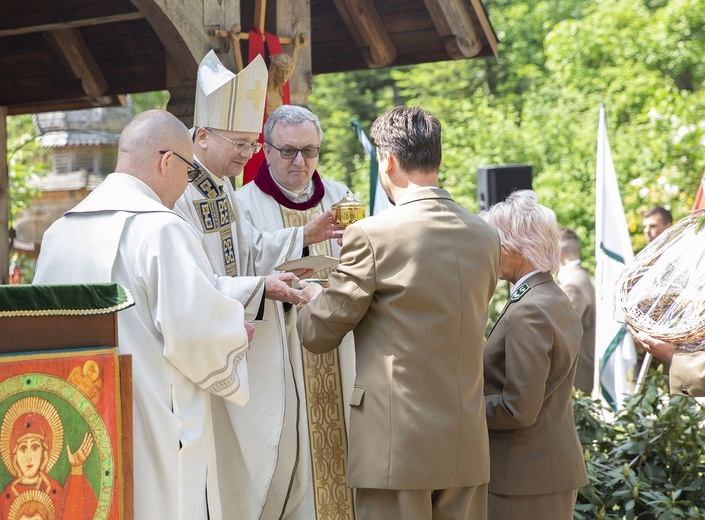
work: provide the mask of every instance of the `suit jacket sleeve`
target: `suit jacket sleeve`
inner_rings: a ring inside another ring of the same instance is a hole
[[[501,319],[506,320],[502,327],[505,332],[506,379],[503,390],[500,395],[486,395],[485,399],[488,429],[513,429],[527,427],[535,423],[545,399],[546,384],[551,364],[551,350],[553,343],[553,336],[550,319],[540,307],[531,303],[531,294],[527,294],[522,301],[512,304],[515,308],[508,310]]]
[[[579,287],[573,283],[569,282],[564,285],[561,285],[561,289],[565,292],[579,316],[583,316],[585,313],[590,303],[584,296]]]
[[[358,226],[352,225],[347,228],[344,235],[344,244],[341,251],[341,262],[329,277],[330,286],[322,291],[320,295],[298,311],[297,327],[301,341],[304,347],[314,353],[321,353],[329,351],[337,347],[344,336],[362,320],[372,302],[376,286],[374,253],[368,237]]]

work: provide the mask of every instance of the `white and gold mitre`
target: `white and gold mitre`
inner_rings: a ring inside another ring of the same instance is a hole
[[[259,133],[262,129],[265,105],[268,71],[264,60],[260,54],[245,68],[239,74],[235,74],[223,66],[212,49],[199,64],[195,101],[194,120],[194,127],[210,127],[216,129]]]

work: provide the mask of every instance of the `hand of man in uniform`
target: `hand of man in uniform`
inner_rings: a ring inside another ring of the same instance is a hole
[[[302,297],[300,301],[296,304],[297,310],[301,309],[304,305],[313,299],[317,296],[322,292],[323,288],[319,283],[302,281],[299,284],[301,288],[300,291]]]

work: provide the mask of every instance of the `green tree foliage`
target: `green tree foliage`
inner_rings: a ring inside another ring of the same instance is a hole
[[[166,109],[170,96],[169,91],[155,91],[153,92],[149,92],[136,94],[132,94],[130,97],[134,105],[134,110],[135,114],[142,112],[149,109]]]
[[[350,119],[357,119],[367,134],[372,123],[377,116],[395,104],[396,95],[393,81],[388,70],[379,71],[361,71],[350,73],[339,73],[316,76],[312,95],[309,100],[309,108],[320,118],[323,129],[323,139],[318,169],[324,177],[335,179],[350,187],[361,200],[369,201],[369,162],[350,123]]]
[[[7,158],[10,194],[10,222],[14,222],[21,210],[27,207],[27,203],[36,195],[36,189],[32,188],[30,180],[46,171],[48,167],[49,157],[49,152],[36,141],[37,134],[32,119],[31,115],[7,116]]]
[[[704,110],[705,50],[705,0],[568,0],[540,1],[486,0],[488,12],[499,39],[499,58],[464,60],[354,73],[315,76],[310,107],[321,119],[325,134],[321,172],[353,186],[360,197],[367,197],[367,163],[347,120],[355,116],[366,130],[377,115],[397,104],[420,105],[438,116],[444,127],[444,157],[440,179],[460,203],[476,211],[476,172],[479,165],[527,163],[533,165],[534,187],[543,203],[555,210],[560,224],[574,227],[583,241],[583,257],[591,266],[594,250],[595,162],[598,115],[601,104],[606,106],[610,142],[634,247],[643,248],[640,211],[652,205],[669,205],[676,219],[689,212],[705,163],[701,147],[705,138]]]

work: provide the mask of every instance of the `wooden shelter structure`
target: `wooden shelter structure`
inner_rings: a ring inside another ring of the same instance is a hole
[[[35,0],[0,2],[0,140],[0,152],[6,156],[6,115],[111,106],[124,103],[124,94],[162,90],[170,91],[168,110],[191,126],[198,64],[207,51],[214,48],[225,65],[235,71],[237,56],[247,44],[247,32],[256,27],[279,37],[285,53],[297,34],[303,34],[307,44],[300,50],[294,75],[290,78],[291,102],[305,106],[313,74],[345,71],[497,55],[497,41],[482,0],[268,0],[192,0],[177,2],[166,0]],[[0,160],[0,283],[7,283],[9,250],[7,164]]]

